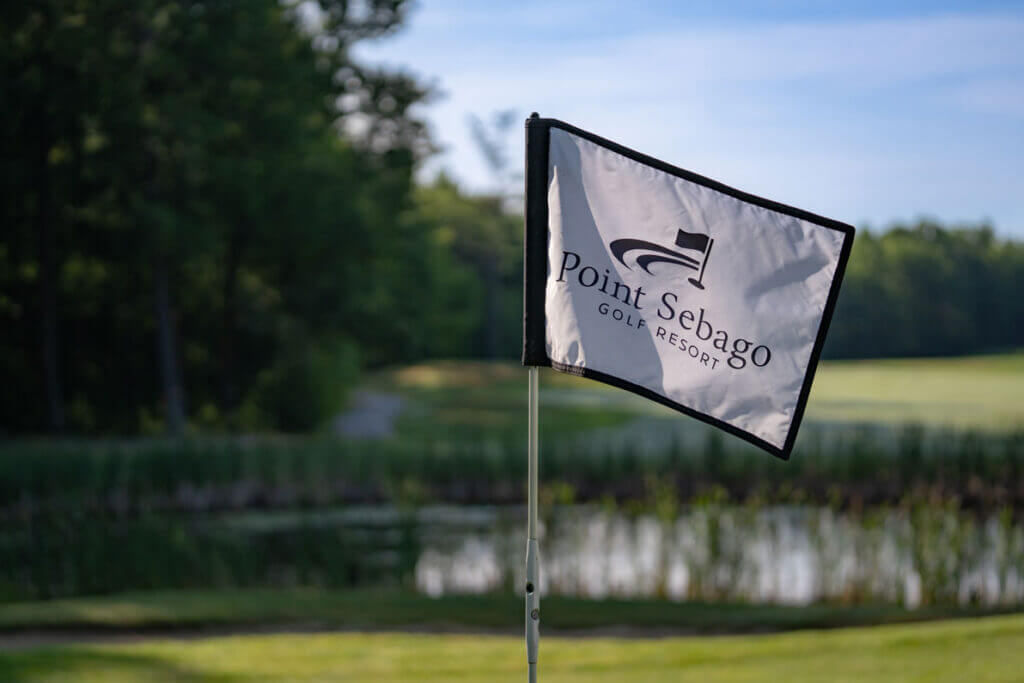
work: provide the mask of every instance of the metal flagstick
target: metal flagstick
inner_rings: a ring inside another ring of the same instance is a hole
[[[526,579],[525,594],[527,658],[529,670],[529,683],[536,683],[539,639],[539,557],[537,535],[538,477],[538,367],[530,366],[529,372],[528,419],[528,536],[526,560]]]
[[[526,163],[524,205],[525,224],[524,255],[524,343],[523,362],[529,370],[528,419],[528,520],[525,599],[525,632],[530,683],[536,683],[539,639],[539,561],[537,522],[538,494],[538,407],[539,381],[538,366],[549,365],[546,351],[544,302],[547,273],[547,250],[548,230],[547,197],[549,130],[535,111],[526,122]]]

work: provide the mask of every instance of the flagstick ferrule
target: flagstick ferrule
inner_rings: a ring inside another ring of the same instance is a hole
[[[539,575],[539,555],[537,545],[537,539],[529,539],[527,547],[527,580],[525,593],[526,613],[526,624],[527,662],[534,665],[538,660],[540,609],[540,597],[538,581]]]

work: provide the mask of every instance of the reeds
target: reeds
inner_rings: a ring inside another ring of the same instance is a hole
[[[150,511],[195,511],[256,508],[310,507],[357,502],[396,502],[515,503],[524,499],[525,459],[523,439],[490,440],[451,434],[436,440],[347,441],[324,438],[211,438],[184,440],[12,441],[0,445],[0,512],[7,520],[45,508],[96,510],[131,516]],[[783,463],[712,431],[668,435],[650,444],[604,433],[547,439],[542,445],[540,475],[543,482],[569,485],[577,501],[594,501],[609,496],[620,501],[642,498],[650,477],[672,487],[683,503],[714,487],[722,487],[733,501],[752,499],[778,503],[803,502],[854,506],[896,503],[911,495],[930,500],[957,499],[964,508],[1024,507],[1024,432],[970,432],[874,426],[831,427],[808,425],[791,462]]]

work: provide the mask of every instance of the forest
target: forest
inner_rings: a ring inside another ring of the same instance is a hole
[[[428,129],[416,112],[439,93],[411,74],[362,63],[353,57],[353,45],[386,37],[401,27],[409,10],[404,2],[289,2],[208,3],[140,1],[129,11],[113,0],[54,1],[10,4],[1,13],[2,126],[0,269],[0,368],[7,385],[0,398],[0,435],[125,435],[314,430],[344,407],[348,388],[365,372],[428,358],[517,359],[521,340],[522,221],[515,196],[470,194],[444,174],[424,182],[416,172],[434,150]],[[952,226],[919,219],[883,228],[859,230],[825,352],[829,359],[955,355],[1017,349],[1024,345],[1024,243],[1005,238],[985,222]]]

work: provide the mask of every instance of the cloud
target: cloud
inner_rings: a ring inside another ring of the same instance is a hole
[[[558,30],[579,7],[569,5],[559,18],[513,7],[494,12],[422,9],[405,33],[360,52],[365,58],[406,66],[436,79],[447,97],[425,110],[445,151],[427,167],[447,166],[469,187],[486,188],[490,179],[466,129],[465,115],[511,108],[562,118],[633,147],[754,192],[850,220],[884,221],[923,212],[963,219],[988,216],[1024,231],[1024,210],[1005,178],[1016,176],[1024,146],[1021,121],[1024,106],[1024,15],[966,14],[834,21],[793,21],[681,26],[672,21],[600,31],[591,26]],[[521,131],[509,137],[509,158],[520,159]]]

